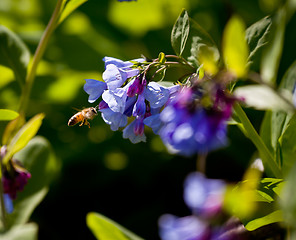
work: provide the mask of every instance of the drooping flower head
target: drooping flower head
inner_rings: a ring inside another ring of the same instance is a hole
[[[89,95],[89,102],[94,102],[102,96],[102,101],[98,104],[97,109],[102,113],[102,117],[105,122],[110,125],[111,130],[115,131],[121,128],[125,127],[123,131],[123,137],[128,138],[131,142],[136,143],[146,140],[144,129],[145,125],[151,127],[156,134],[159,131],[161,124],[159,117],[159,113],[166,103],[172,98],[174,94],[180,86],[164,87],[155,82],[147,82],[142,65],[145,61],[143,58],[126,61],[110,57],[106,57],[102,60],[105,62],[105,70],[102,77],[104,81],[99,81],[92,79],[86,79],[86,84],[84,85],[84,89]],[[129,118],[134,119],[127,125]]]

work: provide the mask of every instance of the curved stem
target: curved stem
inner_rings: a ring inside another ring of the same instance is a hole
[[[19,110],[20,114],[25,115],[27,108],[31,92],[32,87],[35,79],[37,68],[38,65],[41,59],[42,58],[46,48],[50,37],[55,29],[58,23],[59,18],[62,11],[64,0],[58,0],[54,11],[50,20],[40,41],[37,48],[30,66],[27,73],[25,86],[24,87],[21,98]]]
[[[265,167],[266,167],[270,174],[277,178],[282,178],[282,173],[279,167],[275,161],[272,155],[265,144],[262,139],[254,128],[247,116],[246,114],[238,103],[237,102],[234,106],[234,108],[235,112],[240,120],[243,127],[243,132],[253,143],[256,147],[260,154],[263,163]]]

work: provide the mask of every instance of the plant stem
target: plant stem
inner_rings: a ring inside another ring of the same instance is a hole
[[[29,68],[26,76],[26,80],[24,88],[22,93],[19,110],[20,114],[25,115],[27,108],[31,92],[32,87],[35,79],[37,68],[38,65],[41,59],[42,58],[46,48],[50,37],[57,26],[60,15],[64,6],[64,0],[58,0],[54,11],[50,20],[48,24],[38,45],[32,61]]]
[[[246,114],[238,103],[237,102],[234,106],[234,108],[235,112],[240,120],[242,125],[243,125],[243,133],[251,140],[258,150],[260,154],[260,156],[264,165],[270,172],[274,177],[278,178],[282,178],[282,173],[279,167],[275,161],[272,155],[266,146],[262,139],[254,128],[247,116]]]

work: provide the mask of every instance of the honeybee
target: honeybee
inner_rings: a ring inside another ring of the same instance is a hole
[[[88,107],[90,108],[86,108],[72,116],[69,120],[68,122],[68,126],[72,126],[80,122],[81,122],[79,126],[86,125],[90,128],[90,122],[89,124],[88,120],[93,120],[96,115],[98,114],[96,108],[92,107]]]

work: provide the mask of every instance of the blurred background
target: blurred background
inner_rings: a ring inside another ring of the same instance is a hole
[[[101,75],[104,70],[103,57],[110,56],[126,60],[137,58],[142,54],[149,58],[156,58],[160,52],[173,54],[170,42],[170,32],[182,8],[186,8],[191,16],[211,35],[219,47],[223,29],[230,16],[234,13],[240,15],[248,26],[274,11],[282,1],[258,0],[241,1],[231,0],[139,0],[135,2],[118,2],[114,0],[89,0],[65,20],[56,30],[50,41],[43,60],[38,69],[38,74],[33,88],[28,117],[44,111],[46,117],[39,133],[50,141],[62,167],[59,175],[51,186],[45,200],[37,207],[31,219],[39,224],[39,239],[95,239],[86,226],[85,217],[88,212],[94,211],[105,215],[146,239],[158,239],[157,220],[163,214],[168,212],[182,217],[189,214],[182,197],[184,180],[187,174],[196,170],[196,157],[184,158],[168,154],[160,139],[151,132],[147,131],[147,143],[133,144],[122,138],[122,132],[112,132],[99,116],[91,122],[91,127],[67,127],[68,119],[76,112],[72,107],[81,109],[92,105],[87,102],[88,96],[83,90],[84,78],[101,79]],[[18,34],[28,46],[32,56],[53,11],[56,1],[50,0],[0,0],[0,23]],[[222,178],[232,182],[240,179],[254,152],[254,148],[235,126],[229,126],[229,147],[209,154],[207,161],[207,176],[215,178]],[[10,70],[0,66],[0,108],[18,109],[20,90]],[[293,18],[287,27],[283,57],[278,76],[282,76],[295,57],[295,34],[292,29],[296,22]],[[257,130],[259,128],[263,113],[250,111],[248,113]],[[1,133],[6,123],[1,123]]]

